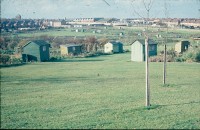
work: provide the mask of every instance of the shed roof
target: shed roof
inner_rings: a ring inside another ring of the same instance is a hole
[[[185,43],[190,44],[190,42],[186,40],[182,40],[181,43],[187,44]]]
[[[123,44],[121,42],[117,41],[112,41],[108,43],[115,44]]]
[[[145,39],[139,39],[135,40],[132,44],[131,42],[131,45],[137,41],[138,41],[142,44],[145,45]],[[151,39],[149,39],[149,44],[158,44],[155,42]]]
[[[28,43],[23,46],[23,48],[32,42],[38,45],[39,46],[50,45],[50,44],[43,40],[32,40],[34,41],[29,41]]]
[[[185,40],[184,40],[177,42],[175,45],[176,47],[181,46],[179,47],[183,46],[190,45],[190,42]]]
[[[82,46],[82,44],[78,44],[70,43],[71,44],[62,45],[60,46],[71,47],[78,46]]]
[[[35,41],[31,41],[33,42],[40,46],[46,45],[50,43],[45,42],[47,41],[41,40],[33,40]]]

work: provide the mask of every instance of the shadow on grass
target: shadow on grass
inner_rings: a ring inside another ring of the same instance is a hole
[[[52,83],[52,84],[55,83],[59,84],[62,83],[74,82],[86,80],[91,80],[90,78],[86,77],[70,77],[66,78],[62,77],[55,78],[51,77],[43,77],[39,78],[30,78],[26,79],[12,80],[12,81],[5,79],[7,80],[1,80],[1,82],[8,82],[12,84],[20,85],[27,84],[31,84],[35,82],[40,83],[41,83],[41,84],[45,82]]]
[[[151,110],[156,109],[161,107],[161,105],[158,105],[154,104],[147,107],[148,106],[142,106],[132,109],[134,111],[140,111]]]
[[[135,111],[140,111],[151,110],[158,109],[163,107],[176,106],[190,104],[200,104],[200,101],[192,101],[190,102],[183,103],[171,104],[167,104],[163,105],[153,104],[148,107],[147,106],[143,106],[133,109]]]
[[[92,62],[103,61],[105,60],[95,59],[62,59],[64,60],[59,60],[47,61],[50,62]]]
[[[194,104],[200,104],[200,101],[190,101],[192,102],[181,103],[169,104],[159,105],[162,106],[177,106],[181,105]]]
[[[26,65],[26,63],[22,63],[18,64],[10,64],[0,65],[0,68],[7,67],[16,67]]]
[[[179,85],[173,84],[162,84],[161,87],[171,88],[176,87],[181,87]]]

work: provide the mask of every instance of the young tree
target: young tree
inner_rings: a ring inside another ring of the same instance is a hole
[[[133,9],[135,13],[145,21],[146,25],[146,29],[144,33],[145,41],[145,59],[147,60],[145,60],[146,80],[145,78],[146,84],[145,83],[146,90],[146,104],[145,104],[148,109],[150,106],[150,91],[149,76],[149,50],[148,52],[149,48],[148,50],[149,46],[148,48],[149,35],[148,30],[149,32],[148,28],[149,22],[149,14],[153,4],[153,0],[142,0],[142,2],[146,12],[146,17],[142,15],[142,14],[138,12],[134,9]]]
[[[168,24],[166,24],[166,28],[167,28],[165,40],[164,47],[164,51],[163,64],[163,84],[167,83],[166,82],[166,57],[167,49],[166,44],[168,40],[167,38],[168,34]],[[164,5],[165,11],[165,17],[168,18],[168,11],[167,4],[166,0],[165,1]]]

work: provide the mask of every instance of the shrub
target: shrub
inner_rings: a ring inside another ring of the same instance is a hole
[[[10,55],[14,53],[14,51],[12,50],[4,50],[0,49],[0,54],[10,54]]]
[[[8,64],[8,63],[10,59],[10,55],[6,54],[0,54],[0,64]]]
[[[195,60],[198,62],[200,62],[200,48],[196,53]]]
[[[90,52],[88,53],[84,53],[84,57],[95,57],[101,55],[101,53],[99,52]]]
[[[78,56],[81,57],[94,57],[102,55],[110,55],[107,53],[105,53],[101,51],[92,51],[94,52],[84,53]]]
[[[151,56],[153,57],[149,57],[149,61],[152,62],[163,62],[163,57],[161,56]]]
[[[185,59],[186,62],[200,62],[200,48],[193,48],[189,50],[188,51],[183,53],[182,58]]]
[[[124,53],[128,52],[132,52],[128,49],[126,49],[125,48]]]
[[[63,59],[59,56],[53,56],[48,60],[51,61],[57,61]]]
[[[22,59],[20,58],[13,58],[11,59],[10,60],[11,64],[19,64],[23,63]]]
[[[185,62],[185,58],[178,56],[179,57],[175,57],[175,62]]]
[[[164,60],[164,55],[157,55],[159,56],[155,56],[149,57],[149,61],[152,62],[163,62]],[[169,62],[173,62],[174,61],[174,57],[170,55],[167,55],[166,57],[166,61]]]

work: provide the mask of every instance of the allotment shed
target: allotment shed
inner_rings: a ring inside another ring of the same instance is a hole
[[[109,42],[104,45],[104,52],[107,53],[122,53],[123,51],[123,44],[121,42],[115,41],[111,41],[113,42]]]
[[[66,45],[60,45],[61,55],[77,55],[82,53],[82,45],[80,44],[68,44]]]
[[[176,44],[175,45],[175,51],[178,53],[182,53],[186,51],[187,50],[188,50],[190,43],[189,41],[181,41]]]
[[[46,42],[43,40],[32,40],[34,41],[30,41],[22,47],[22,58],[24,62],[35,61],[43,62],[44,61],[48,61],[50,56],[49,52],[50,44]]]
[[[131,61],[137,61],[142,62],[140,61],[145,61],[145,39],[138,39],[140,40],[135,40],[131,45]],[[157,43],[156,43],[152,40],[150,38],[148,42],[149,46],[149,56],[153,56],[157,55]]]

